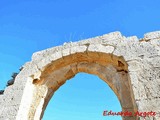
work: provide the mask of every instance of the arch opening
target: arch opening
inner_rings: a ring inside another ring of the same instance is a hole
[[[98,77],[98,76],[85,73],[79,73],[74,77],[69,80],[58,89],[54,94],[54,95],[49,102],[45,111],[42,119],[45,120],[61,120],[65,119],[70,120],[68,119],[73,120],[77,119],[77,120],[81,119],[86,120],[90,119],[99,120],[99,119],[106,120],[114,120],[112,119],[118,120],[122,120],[121,116],[103,116],[103,111],[106,110],[111,110],[115,112],[118,112],[122,110],[120,103],[117,97],[111,88],[102,80]]]

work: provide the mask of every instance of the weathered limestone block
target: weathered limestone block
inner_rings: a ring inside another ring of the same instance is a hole
[[[71,54],[73,54],[83,52],[85,52],[87,48],[84,44],[84,46],[76,46],[71,48]]]
[[[112,53],[114,51],[114,47],[112,46],[106,46],[99,44],[91,44],[90,46],[89,44],[88,51],[93,52],[97,52],[108,53]]]

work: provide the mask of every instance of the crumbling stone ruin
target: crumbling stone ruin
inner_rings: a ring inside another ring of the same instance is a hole
[[[2,95],[0,95],[0,120],[37,120],[41,119],[44,113],[46,107],[50,99],[55,91],[63,84],[68,80],[73,77],[80,72],[85,72],[90,74],[94,74],[98,76],[108,84],[117,96],[120,102],[123,111],[137,112],[138,111],[145,112],[149,112],[151,111],[157,114],[153,116],[146,116],[145,119],[148,120],[160,120],[160,115],[159,117],[160,109],[160,31],[145,34],[143,39],[139,40],[136,36],[128,37],[122,36],[120,32],[115,32],[77,42],[67,43],[61,46],[58,46],[34,53],[31,61],[26,63],[23,68],[20,72],[15,78],[14,84],[7,87]],[[132,115],[133,116],[122,116],[123,120],[143,120],[144,117]]]

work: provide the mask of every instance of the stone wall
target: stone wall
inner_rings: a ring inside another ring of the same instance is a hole
[[[43,114],[48,103],[54,92],[67,80],[73,77],[79,72],[84,72],[97,75],[103,80],[110,86],[117,96],[121,104],[123,112],[127,110],[132,112],[141,111],[146,112],[153,111],[157,113],[154,117],[150,116],[145,118],[148,120],[160,120],[160,116],[158,115],[160,112],[160,31],[145,34],[143,39],[139,40],[136,36],[128,37],[122,36],[120,32],[115,32],[77,42],[64,43],[64,45],[51,48],[41,51],[34,53],[32,57],[32,61],[26,63],[23,67],[23,69],[16,77],[14,84],[7,87],[5,90],[3,95],[0,95],[0,120],[37,120],[42,118]],[[134,120],[139,119],[132,115],[131,117],[123,117],[124,120]],[[144,120],[143,116],[138,118]],[[53,79],[53,75],[55,79]]]

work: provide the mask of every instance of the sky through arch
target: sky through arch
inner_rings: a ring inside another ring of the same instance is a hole
[[[117,112],[121,111],[121,106],[118,99],[116,95],[111,89],[105,82],[95,75],[93,75],[85,73],[77,73],[76,76],[69,80],[56,91],[50,101],[47,107],[43,117],[43,120],[76,120],[87,120],[91,119],[98,120],[119,120],[123,119],[119,116],[117,117],[109,116],[103,116],[103,111],[106,110],[111,110],[115,112]]]

